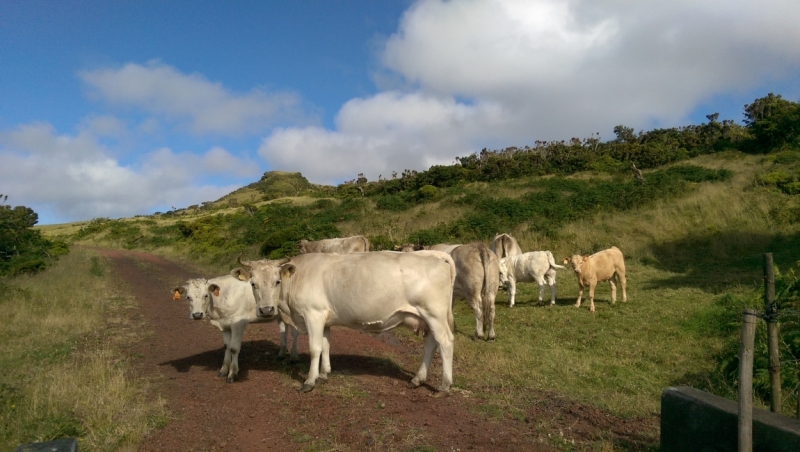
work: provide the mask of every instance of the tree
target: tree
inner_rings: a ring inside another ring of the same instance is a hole
[[[632,143],[638,141],[633,128],[622,126],[624,125],[619,125],[614,127],[613,131],[616,136],[616,140],[620,142]]]
[[[765,97],[757,99],[752,103],[745,106],[745,122],[753,138],[753,143],[759,152],[768,152],[786,145],[800,146],[800,103],[784,100],[782,96],[770,93]]]

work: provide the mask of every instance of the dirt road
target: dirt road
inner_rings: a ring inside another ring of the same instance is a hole
[[[331,363],[333,371],[329,382],[304,395],[297,392],[308,370],[307,337],[300,336],[300,363],[292,364],[278,359],[278,332],[276,324],[254,324],[247,327],[240,356],[239,379],[230,385],[216,375],[224,354],[221,332],[207,322],[190,320],[186,303],[171,301],[170,289],[197,275],[176,264],[150,254],[118,250],[100,250],[112,263],[115,277],[128,284],[140,307],[139,314],[153,331],[132,348],[139,373],[157,379],[160,393],[167,401],[172,418],[168,425],[149,436],[140,448],[144,451],[192,451],[215,450],[251,451],[350,450],[521,451],[582,450],[601,437],[627,449],[638,450],[653,439],[642,434],[657,427],[657,419],[621,420],[596,409],[545,394],[532,406],[526,419],[491,420],[480,414],[479,400],[466,391],[455,391],[447,398],[431,398],[432,387],[407,390],[405,384],[417,370],[422,354],[421,345],[386,333],[377,336],[346,329],[332,330]],[[430,384],[437,385],[442,369],[434,362]]]

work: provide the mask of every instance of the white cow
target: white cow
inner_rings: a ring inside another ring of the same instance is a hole
[[[615,278],[622,287],[622,302],[627,302],[626,285],[626,272],[623,253],[616,247],[612,247],[589,256],[574,255],[570,258],[564,258],[564,264],[571,264],[577,277],[580,290],[575,306],[580,307],[583,292],[585,287],[589,287],[590,312],[595,312],[594,295],[597,282],[602,281],[608,281],[611,287],[611,301],[614,305],[616,301],[616,291]]]
[[[370,244],[368,239],[362,235],[358,235],[344,238],[335,238],[316,241],[301,240],[298,244],[298,248],[299,254],[314,253],[335,253],[344,254],[360,252],[368,252],[370,249]]]
[[[430,251],[407,253],[384,251],[375,253],[334,254],[312,253],[294,257],[288,263],[253,268],[251,279],[260,314],[270,316],[277,309],[302,332],[308,333],[311,363],[309,372],[300,392],[312,391],[318,379],[326,381],[330,371],[330,326],[341,325],[368,332],[379,333],[402,325],[425,331],[424,353],[421,366],[408,386],[414,388],[425,382],[434,352],[438,345],[442,359],[443,376],[437,395],[447,394],[452,383],[453,335],[452,289],[455,276],[455,264],[448,254]]]
[[[208,279],[200,278],[188,280],[185,285],[173,289],[173,300],[183,299],[188,302],[190,307],[190,318],[194,320],[210,319],[211,323],[222,331],[223,339],[226,348],[223,364],[217,375],[226,378],[229,383],[234,382],[239,371],[238,357],[245,328],[250,323],[270,322],[278,319],[278,315],[266,316],[257,316],[256,305],[252,290],[247,282],[240,280],[237,274]],[[281,345],[279,356],[285,355],[287,351],[286,323],[279,322]],[[291,360],[298,360],[297,343],[297,330],[292,328],[293,339],[291,353]]]
[[[566,267],[556,264],[551,251],[534,251],[499,259],[499,266],[500,281],[504,284],[508,283],[510,292],[509,307],[513,307],[515,302],[516,282],[536,282],[539,286],[539,303],[543,301],[545,285],[549,286],[551,291],[551,305],[555,305],[556,293],[556,269],[565,269]]]
[[[521,249],[514,237],[506,233],[496,235],[489,248],[501,259],[507,257],[523,254],[522,253]]]

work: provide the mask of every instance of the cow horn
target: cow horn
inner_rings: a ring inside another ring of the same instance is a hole
[[[241,261],[241,253],[237,258],[237,262],[244,267],[245,267],[249,270],[251,269],[251,265],[248,264]]]

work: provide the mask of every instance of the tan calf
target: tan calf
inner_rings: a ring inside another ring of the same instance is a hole
[[[580,291],[575,306],[580,307],[584,288],[589,287],[590,312],[595,312],[594,299],[595,288],[598,281],[609,281],[611,288],[611,296],[612,304],[616,303],[616,287],[614,279],[622,286],[622,302],[627,302],[625,267],[623,254],[618,248],[613,246],[609,249],[604,250],[589,256],[574,255],[570,258],[564,258],[564,265],[571,264],[578,280]]]

